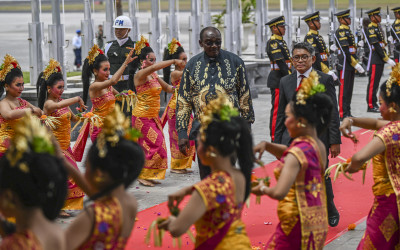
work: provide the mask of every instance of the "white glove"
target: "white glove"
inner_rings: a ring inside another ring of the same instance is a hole
[[[389,58],[387,62],[385,63],[387,63],[392,67],[394,67],[396,64],[396,62]]]
[[[393,43],[393,39],[394,40],[392,36],[389,36],[387,40],[389,41],[387,42]]]
[[[359,64],[356,64],[354,68],[361,74],[365,72],[364,68]]]
[[[334,52],[337,50],[337,46],[334,44],[333,43],[330,47],[330,50]]]
[[[332,77],[335,82],[338,78],[336,74],[332,71],[328,71],[330,72],[327,72],[327,74],[332,76]]]
[[[360,47],[364,47],[364,41],[362,40],[361,39],[358,43],[359,48]]]

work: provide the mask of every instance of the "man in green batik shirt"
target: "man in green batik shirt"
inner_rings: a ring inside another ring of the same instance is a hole
[[[176,127],[179,138],[179,148],[181,152],[185,154],[189,144],[189,140],[195,140],[200,126],[200,119],[203,109],[211,100],[216,99],[219,94],[225,95],[230,102],[239,110],[241,117],[248,121],[249,125],[254,122],[254,113],[251,96],[244,63],[240,57],[230,52],[221,49],[221,34],[219,30],[213,27],[206,27],[200,33],[200,38],[199,42],[204,51],[190,59],[185,68],[182,77],[178,94],[178,99],[176,109],[177,118]],[[210,168],[202,165],[199,159],[199,167],[201,180],[210,174]],[[190,117],[193,111],[194,115],[194,122],[189,136],[188,130]]]

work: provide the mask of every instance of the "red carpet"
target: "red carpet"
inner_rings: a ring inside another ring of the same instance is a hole
[[[373,196],[371,188],[373,183],[372,176],[372,168],[369,167],[366,174],[365,185],[362,184],[362,171],[353,175],[354,181],[350,181],[341,175],[333,184],[335,198],[335,202],[341,216],[339,225],[334,228],[329,228],[329,231],[326,243],[327,244],[341,235],[346,232],[349,224],[354,223],[358,224],[367,216],[373,202]],[[277,201],[265,196],[262,196],[261,205],[255,205],[255,196],[251,194],[251,203],[250,208],[245,208],[243,212],[242,218],[246,225],[248,234],[254,247],[263,247],[275,230],[278,220],[276,211]],[[139,220],[135,223],[135,227],[125,249],[141,249],[154,248],[153,245],[147,246],[144,241],[147,229],[153,220],[159,215],[165,217],[169,215],[166,203],[158,205],[139,212],[138,217]],[[341,153],[340,156],[347,159],[369,142],[372,136],[372,131],[358,130],[355,133],[360,141],[356,149],[350,140],[342,137]],[[254,170],[255,174],[260,177],[266,174],[273,177],[273,170],[278,161],[276,161],[267,165],[266,169],[258,168]],[[182,236],[182,249],[194,249],[193,243],[189,239],[187,235]],[[162,249],[174,248],[170,237],[168,233],[164,237]],[[330,159],[330,165],[342,160],[337,159]],[[275,185],[275,181],[272,177],[271,185]],[[193,226],[192,231],[195,231]]]

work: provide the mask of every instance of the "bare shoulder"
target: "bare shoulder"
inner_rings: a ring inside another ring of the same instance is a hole
[[[64,250],[66,246],[66,240],[65,235],[61,227],[56,224],[52,222],[47,222],[49,223],[45,226],[41,226],[40,230],[41,232],[34,233],[42,244],[43,249],[46,250],[57,249]]]

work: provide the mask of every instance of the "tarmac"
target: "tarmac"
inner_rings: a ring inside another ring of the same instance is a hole
[[[0,18],[0,56],[4,56],[5,53],[11,53],[19,60],[24,71],[28,71],[29,62],[27,41],[28,35],[28,23],[31,19],[30,13],[1,13]],[[139,185],[136,181],[127,191],[134,195],[138,201],[140,211],[166,201],[168,195],[186,186],[191,185],[199,181],[198,167],[197,162],[193,162],[192,168],[193,172],[188,174],[180,174],[170,173],[168,168],[165,178],[162,183],[154,187],[146,187]],[[263,140],[270,140],[269,131],[269,121],[271,102],[269,94],[259,94],[258,98],[252,100],[255,113],[255,122],[252,127],[254,145]],[[367,113],[366,96],[366,90],[368,77],[356,77],[351,107],[353,115],[357,117],[371,117],[378,118],[381,114]],[[365,229],[365,221],[360,223],[354,231],[346,232],[338,238],[327,245],[324,249],[356,249]],[[65,37],[72,40],[75,30],[80,27],[80,20],[83,19],[83,13],[66,13],[66,16],[60,20],[67,20]],[[71,46],[66,48],[66,56],[69,69],[72,70],[73,55]],[[187,22],[188,13],[180,15],[180,24],[183,31],[188,29]],[[105,15],[101,13],[94,13],[93,16],[96,26],[105,19]],[[141,31],[146,30],[147,26],[147,19],[150,15],[147,11],[140,23]],[[45,28],[51,21],[51,15],[44,12],[41,16],[45,24]],[[277,160],[272,156],[265,153],[262,160],[266,163]],[[73,219],[58,219],[57,222],[64,227],[70,223]],[[326,18],[322,20],[323,26],[322,34],[326,35],[328,28]],[[386,65],[384,74],[381,80],[381,83],[387,79],[390,71]],[[168,130],[166,125],[164,132],[166,143],[169,145]],[[183,34],[181,40],[183,44],[188,44],[188,36]],[[302,35],[306,32],[305,25],[306,24],[302,23]],[[80,170],[84,172],[84,167],[82,163],[78,163]],[[251,53],[254,49],[254,45],[251,45],[247,52]],[[161,18],[165,19],[165,13],[161,13]],[[250,39],[250,44],[253,43],[254,35]],[[91,143],[89,139],[87,147],[90,147]],[[169,147],[168,148],[168,156],[170,157]],[[341,148],[341,152],[347,149]],[[9,20],[13,20],[12,24]]]

